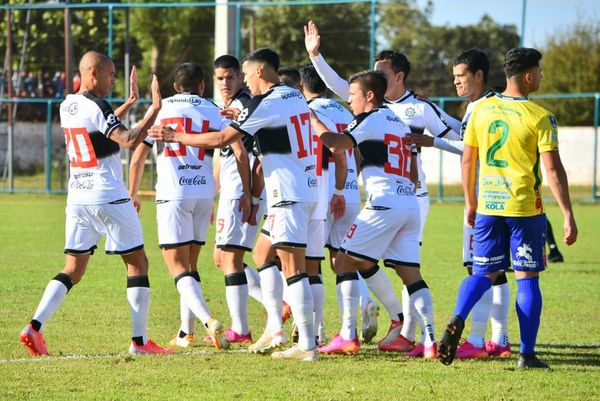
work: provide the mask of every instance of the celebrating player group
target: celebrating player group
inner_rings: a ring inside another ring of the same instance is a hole
[[[316,361],[320,354],[355,354],[376,336],[381,304],[390,318],[389,330],[377,343],[378,350],[449,363],[455,359],[511,357],[508,323],[510,297],[507,272],[513,270],[517,283],[516,306],[520,331],[519,368],[547,368],[534,352],[542,307],[539,274],[546,266],[547,222],[541,198],[541,162],[564,218],[564,244],[571,245],[577,240],[577,229],[569,196],[567,178],[558,153],[557,121],[553,115],[527,98],[541,86],[541,54],[533,48],[516,48],[507,52],[504,67],[507,88],[500,94],[487,89],[488,57],[476,48],[456,56],[452,69],[457,94],[470,102],[461,122],[405,87],[412,67],[404,54],[389,49],[376,54],[373,70],[358,72],[345,81],[328,65],[320,51],[320,34],[312,20],[303,28],[310,63],[297,69],[281,68],[278,53],[268,48],[254,50],[241,61],[227,54],[215,59],[213,81],[223,100],[222,108],[204,97],[205,77],[200,66],[188,62],[175,67],[172,97],[162,99],[156,76],[151,79],[152,103],[143,119],[130,130],[120,120],[139,97],[135,66],[130,77],[130,98],[115,111],[105,100],[116,81],[113,60],[98,52],[86,52],[79,64],[82,81],[79,93],[67,95],[59,110],[70,164],[66,217],[65,268],[49,282],[29,324],[21,331],[20,340],[33,356],[49,354],[43,335],[46,324],[84,274],[101,235],[106,237],[105,253],[121,255],[127,270],[127,298],[132,316],[130,354],[167,354],[200,342],[225,350],[232,343],[244,344],[251,353],[270,353],[273,358]],[[454,312],[440,339],[436,338],[432,294],[420,269],[421,242],[429,210],[429,198],[420,152],[430,146],[461,155],[465,198],[463,256],[466,275],[459,289]],[[159,246],[180,298],[180,326],[167,349],[155,343],[147,335],[150,289],[142,229],[137,212],[143,207],[138,193],[146,161],[152,151],[157,161],[156,208]],[[216,229],[214,263],[223,273],[231,325],[227,329],[210,311],[204,296],[197,262],[213,216]],[[325,294],[321,266],[326,247],[335,278],[341,326],[333,338],[326,339],[324,315]],[[263,334],[254,339],[248,324],[248,297],[259,301],[267,315]],[[132,149],[128,189],[124,182],[119,148]],[[459,344],[468,314],[472,314],[471,330],[465,341]],[[551,234],[550,260],[563,260]],[[328,96],[328,88],[348,104],[349,110]],[[283,324],[293,318],[293,333],[288,339]],[[244,263],[245,252],[251,252],[255,268]],[[401,298],[396,295],[393,282],[402,280]],[[391,280],[378,262],[399,276]],[[202,323],[205,334],[198,336],[196,318]],[[361,203],[359,176],[367,198]],[[213,211],[215,192],[219,193],[217,211]],[[489,319],[492,337],[485,339]]]

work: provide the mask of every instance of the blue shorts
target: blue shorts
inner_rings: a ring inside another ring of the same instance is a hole
[[[477,274],[485,274],[505,270],[511,265],[511,256],[513,269],[519,271],[529,271],[533,272],[545,270],[546,262],[545,249],[547,222],[545,214],[525,217],[514,217],[492,216],[477,214],[473,234],[473,272]]]

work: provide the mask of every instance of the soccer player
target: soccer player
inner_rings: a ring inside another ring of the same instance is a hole
[[[492,286],[473,307],[471,331],[466,341],[457,348],[456,358],[461,359],[484,358],[489,356],[508,357],[512,355],[508,338],[508,318],[510,298],[510,292],[505,272],[500,272]],[[453,67],[454,83],[458,97],[467,97],[469,101],[461,126],[461,137],[462,137],[474,107],[483,100],[491,97],[495,94],[486,88],[489,69],[489,61],[485,53],[477,49],[471,49],[462,53],[455,59]],[[419,146],[431,146],[454,153],[462,155],[464,148],[463,140],[452,140],[421,135],[411,135],[411,139]],[[473,227],[463,226],[463,264],[468,269],[468,274],[472,274],[472,260]],[[491,317],[492,335],[490,340],[485,341],[488,317]]]
[[[308,222],[317,201],[315,169],[316,159],[312,152],[310,133],[310,110],[303,96],[299,91],[280,83],[277,75],[279,56],[272,49],[262,48],[248,54],[242,66],[246,84],[254,97],[251,102],[228,127],[221,131],[202,135],[193,135],[177,132],[166,126],[153,126],[149,132],[156,140],[171,141],[206,148],[223,147],[246,135],[252,135],[256,139],[264,175],[268,208],[268,223],[271,240],[281,261],[287,280],[289,301],[299,333],[299,344],[281,352],[273,352],[272,357],[276,359],[290,359],[313,361],[317,359],[313,319],[313,299],[305,269],[305,252],[308,236]],[[277,336],[281,339],[281,333],[273,333],[267,328],[258,342],[265,345],[264,352],[282,343],[271,341]],[[261,281],[264,302],[270,316],[274,311],[265,298],[265,288],[272,284]],[[271,303],[281,305],[281,299]]]
[[[78,93],[67,95],[60,107],[61,125],[65,133],[66,146],[70,164],[70,174],[66,213],[66,261],[64,269],[49,282],[31,321],[20,334],[20,340],[28,349],[32,356],[48,355],[43,333],[45,324],[60,306],[71,288],[81,280],[100,237],[106,236],[105,253],[121,255],[127,269],[127,298],[130,305],[132,325],[132,338],[128,353],[137,354],[166,354],[174,351],[159,346],[149,339],[146,334],[150,295],[148,275],[148,262],[143,249],[143,235],[140,221],[124,185],[120,156],[120,146],[134,150],[145,137],[147,129],[153,124],[161,108],[161,99],[157,77],[153,76],[151,87],[152,97],[152,110],[135,128],[128,130],[114,113],[111,107],[103,98],[109,95],[115,83],[115,67],[113,61],[105,55],[93,51],[85,53],[80,61],[81,86]],[[137,93],[137,84],[135,80],[131,83],[133,92]]]
[[[286,85],[296,89],[300,89],[300,85],[301,79],[300,74],[298,69],[291,67],[280,67],[277,72],[279,77],[279,81],[285,83]]]
[[[516,48],[507,51],[504,67],[507,85],[505,92],[481,101],[473,110],[464,137],[465,146],[462,163],[462,174],[466,205],[466,224],[474,228],[473,253],[473,274],[464,279],[459,289],[453,317],[447,326],[439,348],[439,359],[444,364],[452,364],[464,326],[464,322],[473,306],[489,289],[499,274],[512,264],[517,282],[516,306],[521,336],[520,356],[516,368],[548,368],[534,353],[542,307],[542,297],[539,285],[539,273],[545,269],[545,250],[546,218],[542,205],[540,159],[544,164],[550,187],[560,206],[564,219],[564,242],[569,246],[577,240],[577,230],[568,190],[568,180],[559,156],[556,117],[528,99],[529,94],[538,90],[542,79],[540,62],[542,55],[537,50],[529,48]],[[478,197],[475,189],[476,167],[479,159]]]
[[[362,157],[362,171],[368,201],[346,233],[335,261],[336,279],[343,306],[341,331],[327,345],[319,348],[322,353],[340,353],[353,354],[358,352],[360,347],[356,334],[358,300],[359,296],[357,271],[369,270],[379,259],[383,259],[386,266],[393,268],[411,291],[414,304],[425,323],[427,333],[433,341],[433,311],[430,293],[420,274],[419,267],[420,252],[419,241],[420,214],[415,192],[415,182],[411,181],[411,170],[416,168],[416,155],[412,155],[412,145],[405,138],[411,130],[383,103],[387,84],[383,73],[375,71],[364,71],[350,77],[349,105],[356,118],[341,135],[330,131],[314,116],[314,125],[323,143],[334,152],[343,152],[347,149],[358,146]],[[416,182],[416,174],[412,177]]]
[[[235,153],[230,145],[220,149],[218,161],[218,180],[220,189],[218,210],[216,218],[217,227],[215,240],[216,244],[214,255],[215,263],[226,273],[226,296],[232,319],[232,327],[225,332],[225,336],[230,342],[239,343],[252,343],[252,338],[247,322],[247,308],[240,306],[241,299],[235,292],[241,288],[233,282],[228,272],[243,266],[249,295],[262,303],[262,297],[259,274],[243,262],[244,255],[247,251],[251,251],[258,229],[255,221],[251,224],[242,221],[238,206],[240,196],[244,191],[240,175],[238,171]],[[252,96],[242,89],[243,79],[238,61],[234,56],[224,55],[217,58],[213,63],[214,73],[213,80],[224,101],[224,110],[222,114],[238,114],[249,105]],[[248,155],[251,168],[257,162],[254,137],[248,135],[244,135],[242,141]],[[257,197],[252,198],[257,207],[260,203],[260,191]],[[260,209],[255,211],[260,217]]]
[[[459,139],[458,131],[460,123],[444,113],[435,105],[418,97],[414,92],[406,90],[406,79],[412,67],[404,54],[390,50],[385,50],[376,55],[374,69],[385,74],[387,81],[387,86],[385,94],[385,103],[404,123],[410,127],[412,132],[422,133],[426,130],[434,136],[455,139]],[[408,327],[412,326],[412,319],[419,319],[408,305],[411,294],[405,287],[402,294],[404,307],[400,313],[395,311],[400,304],[390,296],[393,292],[379,290],[372,285],[370,281],[366,280],[369,287],[386,308],[392,320],[388,335],[380,343],[380,349],[388,351],[410,351],[408,344],[414,342],[414,335],[408,332]],[[329,88],[344,99],[348,98],[348,82],[339,76],[327,63],[319,51],[320,45],[320,38],[318,30],[314,22],[310,21],[304,28],[306,49],[314,66]],[[429,197],[421,162],[420,153],[417,158],[419,180],[416,194],[419,202],[421,216],[420,239],[421,243],[424,226],[429,212]],[[398,346],[390,344],[401,335]],[[403,320],[407,326],[403,328]],[[383,301],[387,297],[389,302]],[[369,277],[370,271],[365,274]]]
[[[348,171],[345,153],[333,154],[322,143],[314,132],[312,138],[313,153],[317,155],[316,173],[318,184],[318,199],[317,206],[310,218],[309,225],[310,236],[308,240],[306,252],[306,268],[313,295],[315,309],[314,318],[317,334],[318,344],[326,343],[323,315],[325,296],[321,272],[321,262],[324,258],[324,250],[326,243],[326,220],[331,213],[333,219],[341,219],[345,214],[345,203],[344,190]],[[300,89],[311,109],[319,114],[333,132],[337,132],[339,124],[348,123],[343,112],[349,113],[343,107],[332,100],[321,97],[327,89],[312,65],[300,69]],[[329,185],[329,172],[330,158],[336,174],[333,184],[335,192],[330,196]],[[337,116],[330,112],[325,115],[324,111],[337,106]],[[331,119],[336,117],[336,121]]]
[[[199,254],[205,242],[213,204],[215,185],[212,172],[212,153],[195,147],[172,143],[166,143],[157,156],[157,174],[156,195],[158,238],[163,257],[180,295],[181,326],[179,332],[172,341],[172,345],[187,347],[196,340],[193,335],[195,316],[203,323],[216,348],[227,347],[229,343],[222,337],[222,323],[213,317],[206,304],[202,291],[197,265]],[[160,124],[172,127],[179,132],[200,135],[225,127],[230,121],[220,116],[218,107],[202,97],[204,86],[203,72],[197,64],[185,63],[176,67],[174,87],[177,94],[163,101],[164,106],[156,119]],[[233,266],[231,255],[230,262],[223,262],[227,283],[231,284],[233,296],[241,298],[236,306],[243,322],[243,310],[247,305],[247,286],[241,264]],[[143,147],[139,147],[132,156],[131,165],[130,193],[136,204],[140,205],[137,194],[143,173],[144,162],[155,143],[152,138],[145,138]],[[246,151],[239,140],[231,144],[245,188],[249,189],[250,173]],[[240,213],[248,204],[244,205],[243,194],[239,194],[236,204]],[[227,256],[223,255],[222,259],[227,260]]]

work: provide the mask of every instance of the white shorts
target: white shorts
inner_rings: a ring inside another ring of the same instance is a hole
[[[428,217],[430,206],[430,198],[428,194],[424,196],[417,196],[417,200],[419,205],[420,211],[420,220],[421,222],[419,232],[419,243],[422,244],[423,238],[424,227]]]
[[[333,215],[329,212],[326,224],[326,246],[333,251],[337,251],[341,245],[342,241],[348,230],[348,228],[352,225],[362,206],[358,203],[347,203],[344,216],[340,219],[334,219]]]
[[[246,223],[242,223],[242,216],[239,210],[239,199],[227,199],[219,198],[218,209],[216,220],[216,231],[215,240],[217,248],[225,248],[242,249],[251,252],[258,229],[258,225],[253,226]],[[262,206],[258,211],[257,216],[261,216],[262,210]]]
[[[213,198],[208,199],[200,199],[157,201],[156,207],[157,211],[158,235],[159,246],[164,249],[172,248],[185,245],[194,244],[204,245],[206,240],[208,226],[213,208]]]
[[[308,234],[309,218],[317,204],[315,202],[309,203],[297,202],[286,205],[273,207],[268,210],[268,215],[265,223],[273,246],[276,247],[291,247],[306,248],[308,241]]]
[[[120,203],[113,203],[98,205],[83,205],[67,204],[66,211],[65,254],[79,254],[92,253],[97,247],[97,243],[101,236],[106,236],[105,250],[107,254],[127,254],[143,248],[143,235],[140,221],[131,201],[127,200]]]
[[[420,218],[419,209],[407,209],[379,208],[368,206],[362,209],[348,230],[339,250],[359,260],[366,260],[376,263],[382,258],[386,267],[401,265],[420,267],[420,251],[418,235],[419,234]]]
[[[326,225],[325,220],[309,220],[308,232],[309,234],[308,238],[307,247],[305,255],[306,259],[315,260],[324,260],[325,258],[324,250],[325,244],[325,227]]]

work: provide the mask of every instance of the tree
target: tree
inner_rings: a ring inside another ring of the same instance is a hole
[[[561,93],[594,92],[600,91],[600,23],[592,20],[580,22],[553,36],[543,50],[543,78],[541,90],[545,93]],[[560,125],[593,125],[593,99],[589,99],[565,100],[537,100],[556,115]]]

